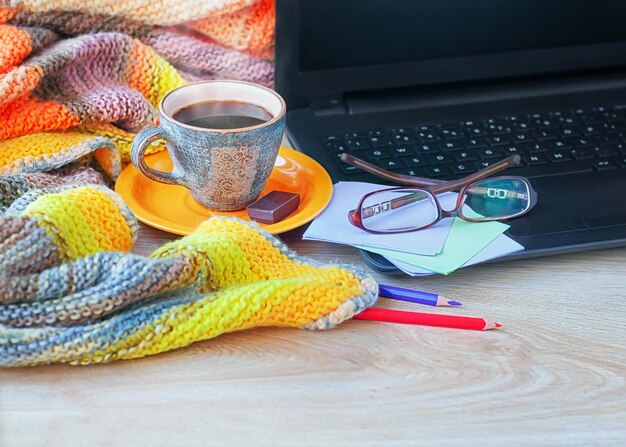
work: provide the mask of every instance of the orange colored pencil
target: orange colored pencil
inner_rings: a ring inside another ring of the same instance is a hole
[[[500,323],[490,321],[480,318],[464,316],[448,315],[426,313],[377,308],[369,308],[353,317],[356,319],[386,322],[419,325],[442,327],[484,331],[498,328],[502,326]]]

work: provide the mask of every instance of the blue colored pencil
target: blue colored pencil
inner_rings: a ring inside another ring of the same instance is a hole
[[[387,298],[405,301],[419,304],[423,304],[433,306],[459,306],[463,304],[460,302],[448,299],[442,296],[432,293],[409,289],[387,285],[379,284],[379,296]]]

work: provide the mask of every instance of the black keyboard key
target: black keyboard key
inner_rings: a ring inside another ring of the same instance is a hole
[[[597,144],[595,137],[590,137],[582,136],[584,137],[571,138],[567,138],[564,140],[566,144],[575,148],[579,148],[592,147]]]
[[[551,130],[542,130],[534,132],[534,134],[535,138],[540,141],[547,140],[555,139],[559,137],[559,136],[555,131]]]
[[[524,132],[530,130],[531,128],[530,124],[528,122],[524,120],[525,121],[519,121],[511,122],[512,127],[515,131]]]
[[[396,143],[397,144],[402,145],[418,143],[419,142],[417,138],[414,134],[406,133],[394,133],[393,138]]]
[[[507,125],[508,121],[503,117],[497,117],[493,118],[488,118],[483,120],[484,125]]]
[[[444,153],[438,153],[436,154],[430,154],[429,153],[428,158],[433,165],[441,164],[445,164],[454,162],[455,160],[452,154]]]
[[[497,160],[480,160],[482,161],[474,162],[474,165],[476,169],[477,170],[481,170],[490,166],[497,162]]]
[[[407,167],[412,168],[420,167],[429,165],[429,161],[426,156],[413,156],[411,157],[402,157],[404,163]]]
[[[569,152],[573,159],[576,160],[581,160],[594,159],[595,155],[590,149],[586,148],[580,148],[582,149],[575,148],[577,149],[571,149]]]
[[[562,150],[570,147],[570,146],[567,142],[563,140],[557,139],[558,140],[554,140],[546,141],[547,142],[543,143],[553,150]]]
[[[415,148],[417,153],[425,153],[434,152],[438,151],[438,147],[434,144],[419,144],[415,146]]]
[[[596,137],[595,138],[595,142],[596,141],[598,145],[610,145],[614,144],[617,145],[621,145],[622,141],[620,139],[620,134],[618,133],[607,133],[609,134],[600,135]]]
[[[531,155],[526,155],[522,156],[522,159],[526,165],[537,165],[544,164],[548,163],[548,160],[545,155],[541,154],[529,154]]]
[[[504,124],[490,124],[486,126],[490,134],[494,135],[507,134],[512,132],[512,128],[508,125]]]
[[[436,131],[425,130],[425,131],[416,130],[416,134],[418,139],[423,143],[429,143],[441,141],[441,139],[438,135]]]
[[[395,146],[395,144],[391,137],[387,136],[370,136],[370,142],[373,147],[390,147]]]
[[[473,151],[458,151],[460,152],[456,152],[452,153],[452,155],[455,159],[456,161],[460,162],[464,162],[478,160],[478,155]]]
[[[366,138],[369,136],[369,132],[362,131],[359,131],[355,132],[351,132],[345,135],[346,140],[347,139],[354,138]]]
[[[585,125],[592,126],[598,124],[600,124],[604,121],[602,115],[598,113],[588,112],[584,113],[581,117],[580,115],[580,119]]]
[[[490,137],[486,137],[485,140],[490,146],[508,145],[512,142],[510,138],[503,136],[498,135],[496,136]]]
[[[550,117],[548,117],[542,116],[542,117],[531,119],[531,124],[532,124],[537,128],[541,130],[546,129],[553,129],[559,127],[559,124],[557,120]]]
[[[557,120],[562,126],[567,127],[576,126],[580,124],[580,120],[575,117],[571,116],[561,116],[557,117]]]
[[[503,157],[503,153],[500,149],[496,148],[487,148],[483,149],[480,149],[476,151],[477,155],[481,158],[492,158],[496,157],[501,158]]]
[[[529,132],[518,132],[513,134],[513,141],[517,143],[522,142],[533,141],[534,139],[533,135]]]
[[[436,133],[438,130],[440,126],[434,125],[421,125],[414,128],[415,133],[416,132],[429,132]]]
[[[556,151],[546,154],[547,158],[552,162],[561,162],[573,160],[570,154],[564,151]]]
[[[370,149],[365,151],[361,153],[368,159],[375,162],[382,159],[389,158],[391,155],[391,151],[386,148],[376,148],[374,149]]]
[[[407,175],[414,177],[425,177],[426,173],[422,169],[418,168],[406,168],[402,169],[399,169],[398,172],[402,174]]]
[[[362,174],[363,172],[360,168],[341,162],[340,164],[339,162],[339,167],[342,172],[347,175]]]
[[[619,121],[623,121],[624,120],[624,116],[620,112],[613,110],[609,111],[608,111],[603,114],[605,120],[609,122]]]
[[[464,129],[465,132],[468,137],[481,137],[489,135],[489,133],[486,128],[474,125],[470,126],[469,126]]]
[[[388,136],[388,132],[382,129],[376,129],[378,130],[373,130],[369,132],[369,136],[372,137],[377,137]]]
[[[606,146],[599,146],[591,148],[591,151],[596,154],[597,157],[602,158],[606,158],[616,156],[620,155],[618,149],[612,145],[608,145]]]
[[[449,167],[445,166],[435,166],[431,167],[427,167],[423,169],[428,177],[442,177],[446,176],[451,175],[451,171]]]
[[[442,151],[454,151],[461,150],[465,149],[465,148],[460,142],[456,141],[447,141],[439,143],[438,142],[437,147]]]
[[[590,162],[596,170],[600,171],[614,169],[618,168],[618,165],[614,160],[608,159],[604,160],[594,160]]]
[[[360,137],[348,137],[345,141],[346,145],[352,150],[358,150],[370,148],[370,142],[368,138]]]
[[[343,141],[343,137],[339,136],[326,136],[323,141],[325,144],[328,143],[335,143]]]
[[[484,138],[478,137],[474,138],[470,138],[462,141],[462,143],[467,149],[478,148],[482,148],[487,146],[486,142]]]
[[[391,153],[395,156],[397,157],[402,156],[414,155],[416,152],[414,147],[410,146],[398,146],[396,147],[391,149]]]
[[[580,136],[580,132],[574,128],[566,127],[568,128],[563,128],[560,133],[564,138]]]
[[[413,134],[412,129],[408,128],[395,128],[390,130],[390,132],[393,134]]]
[[[346,143],[342,142],[333,142],[329,143],[326,143],[326,147],[330,152],[334,153],[351,152],[350,148],[348,147]]]
[[[467,163],[459,163],[455,164],[449,165],[453,173],[458,175],[459,174],[469,174],[475,172],[476,170],[473,164]]]
[[[598,125],[587,125],[582,127],[581,132],[582,130],[582,135],[587,136],[597,135],[602,133],[602,128]]]
[[[537,143],[528,143],[517,145],[519,147],[524,150],[528,153],[534,154],[548,152],[552,150],[552,146],[546,141],[541,141]]]
[[[619,167],[620,166],[622,168],[626,167],[626,156],[622,156],[615,159],[615,160]]]
[[[589,172],[593,171],[592,165],[586,161],[571,161],[573,162],[559,163],[552,163],[537,165],[517,167],[513,167],[512,172],[513,175],[521,175],[530,178],[542,177]]]
[[[394,171],[405,167],[404,163],[399,159],[386,159],[379,162],[378,161],[378,165],[386,169]]]
[[[461,139],[466,137],[466,134],[462,131],[458,129],[454,128],[442,128],[439,133],[443,140],[445,141],[450,140]]]
[[[526,154],[527,150],[521,147],[517,146],[509,146],[505,147],[498,148],[500,149],[504,152],[506,156],[517,154],[519,155]]]

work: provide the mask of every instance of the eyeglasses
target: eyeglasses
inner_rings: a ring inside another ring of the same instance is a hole
[[[343,161],[384,179],[410,186],[389,188],[368,193],[361,198],[356,208],[349,212],[349,220],[353,225],[371,233],[386,234],[416,231],[432,226],[447,217],[457,217],[470,222],[481,222],[512,219],[525,214],[534,207],[537,201],[537,195],[527,178],[515,176],[504,176],[485,178],[492,174],[519,163],[520,155],[513,155],[479,171],[462,178],[450,181],[444,181],[396,174],[345,153],[340,155]],[[454,209],[447,211],[441,207],[437,194],[451,191],[459,191]]]

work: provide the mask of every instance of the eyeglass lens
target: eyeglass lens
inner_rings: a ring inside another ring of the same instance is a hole
[[[461,210],[462,216],[472,219],[479,219],[492,220],[509,218],[517,216],[527,210],[530,204],[530,191],[527,183],[521,179],[509,178],[486,179],[473,183],[466,191],[463,197],[463,204]]]
[[[397,189],[380,191],[365,198],[360,210],[362,223],[365,228],[374,231],[407,231],[428,226],[438,219],[439,211],[433,196],[428,192],[415,189]]]

